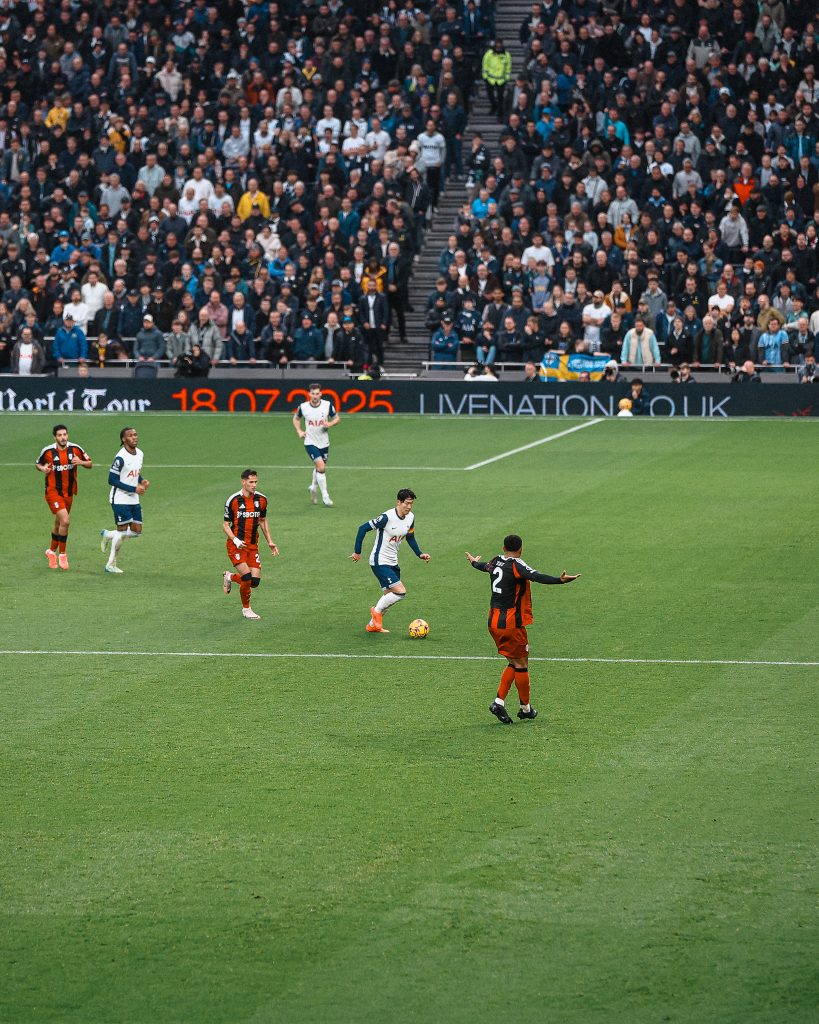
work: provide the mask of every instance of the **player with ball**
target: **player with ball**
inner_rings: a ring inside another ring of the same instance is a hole
[[[382,597],[370,610],[371,618],[365,629],[370,633],[389,632],[383,625],[383,614],[406,596],[406,589],[400,578],[400,568],[398,564],[398,552],[403,539],[423,562],[429,562],[431,556],[421,551],[415,538],[413,505],[416,499],[415,493],[410,488],[403,488],[397,492],[395,507],[364,523],[359,527],[351,559],[355,562],[360,561],[363,542],[367,533],[372,531],[376,534],[369,560],[370,566],[382,589]]]

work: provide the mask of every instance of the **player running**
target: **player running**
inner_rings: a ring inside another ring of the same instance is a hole
[[[323,503],[326,507],[332,507],[334,503],[329,496],[326,479],[326,469],[329,458],[329,441],[328,430],[340,422],[340,418],[331,401],[322,398],[322,390],[320,384],[312,383],[309,387],[309,400],[300,404],[294,412],[293,423],[299,438],[303,439],[306,451],[313,462],[313,473],[311,485],[308,489],[312,503],[317,505],[317,494],[320,490]]]
[[[234,582],[239,585],[243,616],[253,621],[262,618],[250,608],[250,591],[260,585],[261,563],[257,544],[259,529],[264,536],[273,556],[279,556],[279,549],[271,537],[267,520],[268,498],[257,490],[257,471],[248,468],[241,473],[242,488],[230,496],[225,504],[223,529],[227,537],[227,554],[235,570],[223,572],[223,592],[229,594]]]
[[[395,507],[366,522],[359,527],[355,543],[354,553],[350,556],[355,563],[360,560],[363,541],[367,532],[375,531],[376,535],[369,561],[372,570],[382,587],[383,595],[374,607],[370,608],[371,618],[366,627],[367,632],[390,632],[383,627],[383,614],[393,605],[405,597],[406,589],[400,579],[400,568],[398,564],[398,552],[402,541],[406,538],[408,544],[419,558],[429,563],[431,555],[421,552],[414,535],[414,514],[412,510],[416,495],[412,490],[405,488],[398,491]]]
[[[115,457],[109,472],[108,482],[111,486],[109,497],[113,512],[116,530],[101,530],[101,549],[104,554],[110,544],[110,550],[104,572],[114,574],[121,574],[125,571],[117,566],[118,551],[125,540],[140,538],[142,530],[142,512],[140,499],[151,484],[141,476],[144,454],[138,447],[138,434],[136,428],[126,427],[120,433],[121,447]]]
[[[50,547],[44,552],[50,569],[69,570],[66,548],[73,498],[77,491],[77,467],[92,468],[93,463],[82,447],[69,442],[67,426],[58,423],[53,429],[54,443],[43,448],[35,463],[36,469],[45,474],[45,499],[54,516]]]
[[[473,568],[491,575],[491,595],[488,628],[500,655],[506,658],[508,663],[502,674],[497,696],[488,710],[504,724],[514,723],[505,706],[505,700],[513,682],[516,686],[521,706],[517,717],[523,720],[536,718],[538,713],[530,704],[529,649],[526,626],[533,623],[530,583],[563,584],[576,580],[580,574],[570,575],[563,571],[559,577],[550,576],[532,569],[521,559],[522,541],[519,535],[509,534],[503,540],[503,553],[486,562],[466,551],[466,556]]]

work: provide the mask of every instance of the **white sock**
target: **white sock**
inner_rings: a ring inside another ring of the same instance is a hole
[[[317,485],[317,472],[314,466],[312,474],[311,489],[315,489]]]
[[[322,472],[316,472],[316,479],[323,498],[327,498],[328,494],[326,478],[326,474]]]
[[[141,532],[136,532],[129,528],[123,535],[124,538],[137,538],[141,537]]]
[[[529,703],[525,704],[521,704],[521,710],[528,713],[529,712],[531,708]]]
[[[498,696],[496,696],[494,703],[501,706],[505,706],[505,702],[504,699],[503,699]]]
[[[383,613],[394,604],[402,600],[405,595],[391,592],[387,592],[380,598],[375,607],[378,612]]]
[[[105,539],[109,540],[113,540],[120,532],[116,530],[104,530],[103,533]]]
[[[111,540],[111,546],[107,564],[111,566],[115,565],[118,551],[126,535],[124,532],[117,531]]]

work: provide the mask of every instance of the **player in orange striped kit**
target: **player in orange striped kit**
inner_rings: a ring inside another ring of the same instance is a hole
[[[271,537],[267,520],[267,497],[257,490],[257,472],[252,469],[247,469],[241,474],[242,488],[227,499],[224,514],[224,530],[227,537],[227,552],[234,570],[223,572],[223,592],[229,594],[235,581],[239,586],[242,605],[242,613],[245,618],[258,621],[261,617],[250,608],[250,593],[260,584],[261,564],[258,548],[258,533],[262,532],[274,557],[279,554],[279,549]]]
[[[44,552],[50,568],[68,570],[69,564],[66,549],[67,538],[70,522],[70,513],[74,496],[77,492],[77,467],[92,468],[93,463],[82,447],[69,442],[67,426],[58,423],[53,429],[54,443],[43,448],[35,463],[36,468],[45,475],[45,499],[54,515],[54,521],[50,547]]]
[[[488,628],[500,655],[507,659],[507,667],[502,673],[497,696],[488,710],[504,724],[513,724],[505,706],[505,700],[514,682],[522,705],[517,717],[522,720],[537,718],[537,710],[530,705],[529,648],[526,627],[533,623],[530,583],[563,584],[576,580],[579,575],[569,575],[564,570],[558,578],[533,570],[522,559],[522,541],[520,536],[511,534],[503,539],[503,553],[486,562],[466,551],[466,556],[473,568],[491,574],[491,595]]]

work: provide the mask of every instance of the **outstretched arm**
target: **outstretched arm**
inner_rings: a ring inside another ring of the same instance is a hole
[[[488,572],[488,563],[480,560],[479,556],[475,556],[468,552],[465,552],[466,556],[472,567],[480,571]]]
[[[567,574],[564,570],[558,578],[544,573],[539,572],[527,566],[523,566],[518,562],[515,567],[516,573],[533,582],[554,585],[568,583],[578,579],[580,574],[572,575]]]

